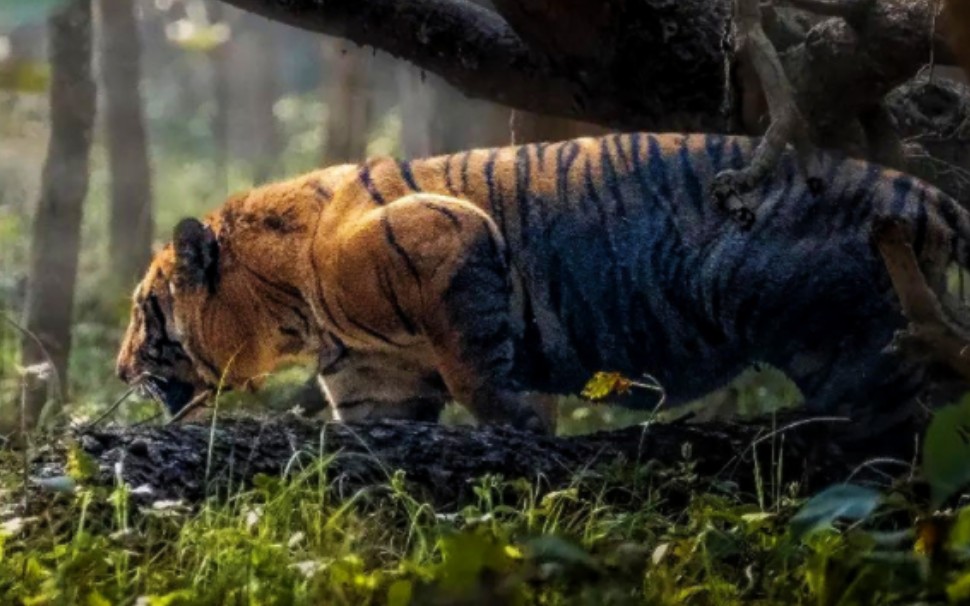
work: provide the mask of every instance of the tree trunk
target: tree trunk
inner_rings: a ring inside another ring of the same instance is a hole
[[[322,154],[322,165],[326,166],[346,162],[359,162],[365,157],[371,121],[371,102],[368,87],[368,78],[371,60],[364,49],[356,48],[341,40],[327,39],[322,42],[322,68],[325,72],[325,89],[327,104],[327,113]]]
[[[251,72],[249,76],[254,83],[251,111],[251,126],[253,130],[254,177],[255,183],[263,183],[272,178],[277,170],[280,151],[280,135],[274,112],[274,106],[279,96],[279,58],[277,49],[286,42],[278,25],[255,17],[252,29],[252,43],[255,47],[254,60],[250,65]]]
[[[91,73],[91,0],[73,0],[50,18],[48,24],[52,77],[50,96],[51,131],[46,161],[43,168],[41,190],[33,224],[25,309],[25,328],[38,338],[49,355],[57,374],[52,380],[60,394],[66,393],[73,305],[79,251],[82,208],[88,185],[88,165],[95,111],[95,87]],[[47,398],[46,389],[35,389],[30,392],[25,412],[27,427],[36,425]],[[47,360],[45,354],[30,336],[22,340],[23,366],[33,365]]]
[[[109,255],[113,277],[121,286],[134,283],[150,262],[153,229],[153,215],[150,166],[148,157],[146,129],[140,92],[141,78],[141,42],[131,0],[100,0],[101,34],[100,63],[105,103],[104,125],[106,129],[110,179]]]
[[[216,189],[214,193],[218,196],[226,196],[229,192],[228,171],[229,141],[230,88],[228,62],[230,57],[229,50],[232,39],[210,51],[210,71],[212,79],[214,107],[210,125],[214,149],[214,168]],[[225,21],[225,7],[218,0],[211,0],[208,5],[210,22],[214,24]]]
[[[399,64],[395,70],[399,100],[399,111],[402,119],[401,126],[401,141],[402,153],[405,158],[418,158],[431,156],[441,152],[441,142],[439,137],[440,115],[437,105],[437,96],[433,83],[429,82],[420,70],[409,64]]]

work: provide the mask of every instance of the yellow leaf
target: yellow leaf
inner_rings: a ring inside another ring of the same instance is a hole
[[[916,532],[917,538],[913,549],[919,554],[931,557],[944,547],[948,539],[953,523],[951,518],[940,515],[935,515],[932,517],[924,518],[916,522]]]
[[[584,388],[581,395],[590,400],[602,400],[614,394],[623,395],[629,393],[633,383],[619,373],[613,372],[598,372],[590,380]]]
[[[99,470],[98,465],[93,458],[79,447],[75,445],[70,448],[68,452],[66,470],[69,477],[78,482],[82,482],[94,476]]]

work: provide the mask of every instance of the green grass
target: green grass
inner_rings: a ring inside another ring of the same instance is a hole
[[[883,513],[865,522],[825,527],[805,536],[795,536],[788,521],[801,502],[785,493],[762,509],[736,494],[697,492],[681,507],[666,502],[662,485],[637,502],[611,500],[593,485],[575,486],[540,496],[528,482],[483,477],[475,487],[476,501],[457,511],[439,510],[412,497],[399,473],[382,484],[339,498],[325,479],[328,460],[313,464],[284,480],[262,476],[255,487],[220,501],[213,499],[194,510],[179,502],[134,503],[130,487],[96,488],[81,486],[76,493],[60,495],[33,517],[14,516],[20,463],[9,455],[0,464],[0,603],[13,604],[657,604],[681,605],[962,603],[970,597],[970,508],[939,519],[947,529],[934,548],[924,527],[918,534],[897,520],[911,508],[897,498],[887,500]],[[689,462],[665,475],[665,482],[691,483]]]

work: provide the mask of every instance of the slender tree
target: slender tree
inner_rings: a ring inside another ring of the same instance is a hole
[[[94,120],[96,91],[91,72],[91,0],[72,0],[49,18],[48,26],[52,79],[49,96],[51,129],[46,161],[43,167],[41,189],[33,223],[24,325],[44,345],[41,349],[29,335],[22,342],[22,359],[25,367],[45,361],[47,351],[57,372],[60,394],[65,391],[71,342],[71,325],[78,260],[83,203],[87,192],[89,157]],[[25,413],[27,426],[35,426],[47,398],[47,389],[35,389],[28,394]]]
[[[442,145],[440,134],[440,117],[437,106],[438,97],[435,83],[427,81],[421,71],[410,64],[402,63],[395,69],[400,102],[399,107],[402,118],[401,133],[401,144],[403,155],[409,158],[428,156],[440,152]]]
[[[371,117],[371,101],[367,89],[370,60],[365,50],[335,39],[326,39],[322,46],[322,64],[325,71],[327,113],[322,160],[324,166],[343,162],[360,161],[366,153]]]
[[[210,60],[214,101],[214,109],[211,122],[211,130],[215,152],[215,181],[218,195],[226,195],[228,191],[229,121],[230,107],[230,86],[228,65],[230,42],[225,42],[210,51]],[[224,22],[226,17],[226,8],[219,0],[213,0],[207,4],[209,20],[214,24]]]
[[[109,253],[113,276],[124,285],[132,283],[150,260],[153,223],[151,180],[145,123],[140,92],[141,70],[141,45],[132,1],[128,0],[100,0],[101,43],[99,49],[102,84],[104,88],[106,137],[110,163],[111,205],[109,225]]]

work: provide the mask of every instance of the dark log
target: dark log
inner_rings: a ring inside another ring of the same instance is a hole
[[[790,413],[758,422],[660,423],[574,437],[543,437],[503,428],[452,427],[434,424],[391,422],[359,424],[326,424],[289,415],[267,419],[247,418],[220,419],[213,430],[211,423],[99,429],[79,433],[76,443],[97,461],[100,469],[92,481],[109,486],[115,482],[116,469],[132,488],[147,486],[152,490],[135,496],[143,501],[182,499],[192,502],[252,484],[258,473],[277,477],[307,468],[322,455],[335,455],[327,467],[328,478],[343,497],[365,487],[385,486],[396,469],[404,472],[407,484],[417,495],[442,507],[453,507],[472,500],[475,481],[488,473],[510,480],[521,478],[536,482],[542,491],[572,485],[579,476],[592,490],[604,489],[633,503],[672,476],[663,470],[680,469],[689,463],[696,482],[686,489],[734,486],[743,494],[755,494],[759,471],[769,487],[780,472],[783,483],[797,482],[808,492],[848,479],[855,469],[874,457],[892,457],[906,463],[911,460],[915,436],[922,434],[922,420],[909,418],[877,437],[865,436],[866,428],[841,420]],[[38,478],[64,474],[65,454],[54,450],[34,462],[34,473]],[[863,471],[854,481],[874,478]]]

